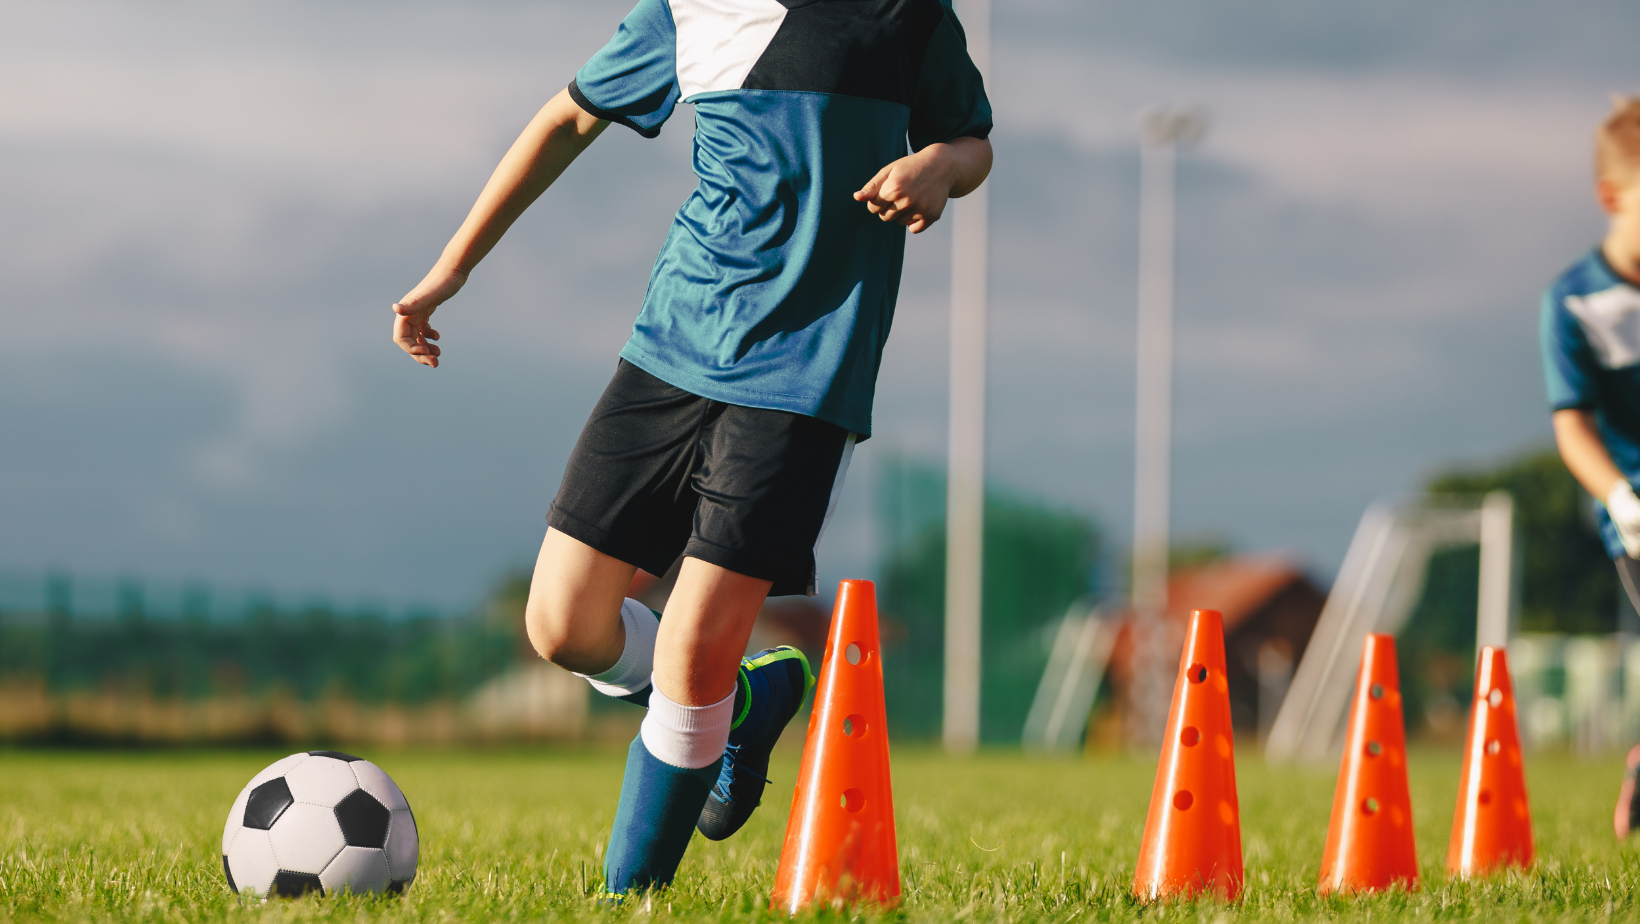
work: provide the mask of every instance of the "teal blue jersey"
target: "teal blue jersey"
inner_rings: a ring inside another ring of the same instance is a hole
[[[1542,349],[1551,410],[1580,409],[1595,413],[1601,438],[1616,465],[1632,483],[1640,480],[1640,289],[1618,276],[1597,248],[1564,272],[1546,292],[1541,317]],[[1597,498],[1596,513],[1602,539],[1614,560],[1626,553],[1601,500]]]
[[[892,323],[903,259],[905,229],[875,217],[851,195],[891,161],[936,142],[989,135],[992,116],[979,73],[967,53],[961,26],[945,0],[640,0],[609,43],[578,72],[569,93],[584,110],[653,138],[681,100],[695,107],[693,164],[700,183],[679,210],[653,269],[645,301],[621,357],[675,386],[715,401],[815,416],[867,437],[882,351]]]

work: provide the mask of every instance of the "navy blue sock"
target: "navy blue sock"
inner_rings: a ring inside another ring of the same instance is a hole
[[[720,772],[721,758],[705,768],[693,769],[675,768],[650,754],[640,735],[631,743],[611,838],[605,854],[606,887],[610,893],[623,894],[630,889],[669,885],[685,852],[707,798]]]

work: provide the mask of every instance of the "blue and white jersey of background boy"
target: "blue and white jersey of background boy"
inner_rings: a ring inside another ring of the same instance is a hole
[[[1633,483],[1640,483],[1640,289],[1616,275],[1597,247],[1563,273],[1546,292],[1541,319],[1542,344],[1549,398],[1552,410],[1579,409],[1595,412],[1602,440],[1616,466]],[[1595,505],[1600,533],[1610,556],[1616,560],[1626,552],[1602,502]]]
[[[869,435],[875,381],[894,312],[905,244],[905,228],[881,221],[851,196],[885,166],[912,150],[964,136],[986,138],[992,126],[989,103],[948,0],[640,0],[608,44],[578,72],[568,92],[586,112],[654,137],[680,101],[695,105],[694,168],[700,184],[681,207],[657,259],[643,306],[621,357],[668,383],[708,399],[815,416],[863,436]]]

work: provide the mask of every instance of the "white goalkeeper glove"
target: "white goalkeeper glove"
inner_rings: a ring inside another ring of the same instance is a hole
[[[1631,558],[1640,559],[1640,499],[1629,482],[1624,479],[1618,481],[1611,490],[1605,500],[1605,506],[1627,553]]]

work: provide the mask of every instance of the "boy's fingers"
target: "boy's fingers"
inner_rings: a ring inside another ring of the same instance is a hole
[[[854,198],[859,201],[875,198],[881,186],[890,172],[890,166],[885,166],[869,181],[858,191],[854,194]]]
[[[423,325],[423,334],[426,339],[432,340],[436,340],[440,339],[440,334],[434,329],[427,325]]]

